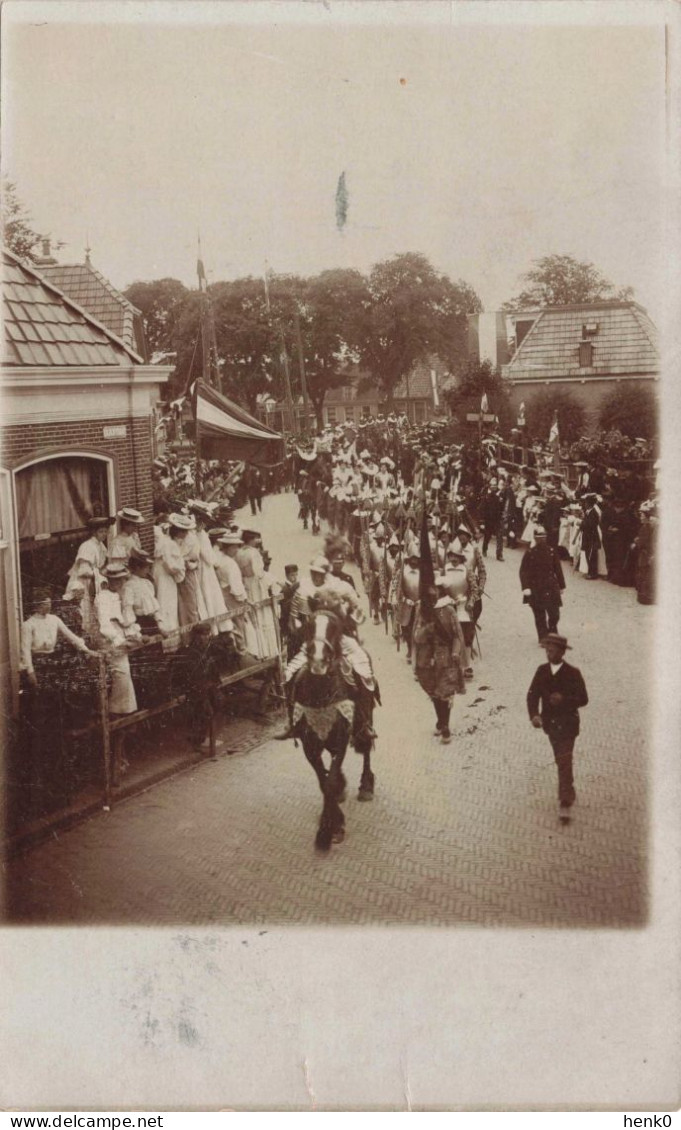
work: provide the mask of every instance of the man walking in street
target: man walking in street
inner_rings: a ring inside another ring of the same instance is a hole
[[[560,616],[560,610],[562,603],[561,593],[565,588],[565,582],[560,561],[556,552],[547,543],[546,529],[537,525],[534,530],[535,544],[525,551],[520,567],[520,580],[523,593],[523,603],[529,604],[533,612],[539,644],[542,643],[548,632],[556,632]]]
[[[536,671],[527,694],[528,713],[533,727],[544,730],[549,739],[558,771],[558,786],[559,816],[562,823],[569,823],[570,810],[576,799],[573,776],[573,754],[575,741],[580,729],[579,709],[588,704],[588,695],[581,672],[564,661],[565,650],[570,649],[566,637],[550,632],[545,638],[542,645],[546,648],[547,662],[539,666]]]

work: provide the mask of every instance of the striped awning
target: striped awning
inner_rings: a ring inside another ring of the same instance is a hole
[[[239,406],[202,381],[197,381],[193,399],[194,415],[199,431],[201,457],[207,459],[238,460],[260,465],[272,464],[284,457],[282,436],[259,421]]]

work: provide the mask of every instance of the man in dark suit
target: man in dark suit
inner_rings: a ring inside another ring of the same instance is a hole
[[[535,544],[524,553],[520,567],[520,580],[523,593],[523,602],[529,604],[533,612],[539,643],[541,644],[548,632],[556,632],[562,603],[561,593],[565,588],[565,582],[561,565],[557,552],[547,544],[546,530],[538,525],[534,530]]]
[[[558,771],[559,816],[562,822],[568,822],[570,817],[569,811],[576,798],[573,777],[573,756],[574,744],[580,728],[579,708],[588,705],[588,694],[580,670],[564,662],[564,655],[569,646],[567,639],[555,633],[549,633],[543,641],[548,661],[537,668],[527,695],[528,713],[533,727],[544,730],[550,741]]]

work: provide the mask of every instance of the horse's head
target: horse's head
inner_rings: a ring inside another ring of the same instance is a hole
[[[327,610],[314,613],[309,622],[306,646],[308,669],[312,676],[328,676],[337,665],[340,657],[340,639],[342,632],[342,623],[336,614]]]

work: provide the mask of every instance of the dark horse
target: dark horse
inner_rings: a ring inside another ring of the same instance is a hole
[[[342,842],[345,832],[345,820],[341,805],[345,798],[346,781],[342,768],[348,745],[352,742],[355,750],[363,755],[363,769],[358,796],[360,800],[372,800],[374,790],[374,776],[371,769],[370,756],[374,735],[372,726],[374,700],[378,701],[378,692],[375,684],[369,687],[344,659],[341,644],[343,629],[341,617],[330,611],[318,611],[311,617],[306,627],[306,662],[293,678],[291,697],[294,735],[302,741],[305,756],[315,770],[324,799],[323,807],[315,842],[317,849],[327,852],[333,842]],[[331,756],[330,768],[325,767],[323,756],[325,749]]]

